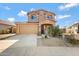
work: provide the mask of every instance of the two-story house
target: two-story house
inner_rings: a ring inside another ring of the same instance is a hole
[[[43,34],[46,28],[50,26],[55,26],[55,21],[56,23],[55,18],[55,14],[49,11],[44,10],[40,9],[42,10],[37,10],[28,12],[27,14],[28,18],[28,22],[20,22],[16,23],[16,29],[17,27],[16,32],[18,34]]]

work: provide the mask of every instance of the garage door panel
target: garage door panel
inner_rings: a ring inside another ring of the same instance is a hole
[[[19,30],[21,34],[37,34],[38,30],[38,25],[36,24],[22,24],[19,26]]]

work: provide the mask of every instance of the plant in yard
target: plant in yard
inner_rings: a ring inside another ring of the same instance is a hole
[[[51,36],[52,34],[53,26],[49,27],[48,28],[48,35]]]
[[[60,28],[58,27],[60,26],[54,26],[56,27],[52,26],[48,28],[48,34],[51,36],[58,36],[62,35],[62,32]]]
[[[60,26],[56,26],[54,29],[54,36],[58,36],[62,35],[62,32],[60,28],[58,27]]]

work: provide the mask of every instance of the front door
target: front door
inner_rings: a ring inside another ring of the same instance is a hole
[[[44,25],[41,25],[41,34],[44,34]]]
[[[47,33],[48,27],[52,26],[48,24],[44,24],[42,25],[41,26],[41,34],[45,34],[45,30]]]

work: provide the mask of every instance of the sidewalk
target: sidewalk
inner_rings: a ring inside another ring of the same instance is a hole
[[[4,51],[5,50],[18,41],[19,40],[0,40],[0,53]]]
[[[17,35],[15,34],[0,34],[0,39],[2,39],[12,36]]]

